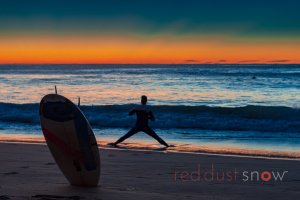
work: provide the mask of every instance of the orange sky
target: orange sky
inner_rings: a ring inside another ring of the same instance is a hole
[[[59,36],[55,35],[51,36],[47,35],[41,36],[10,36],[0,37],[0,64],[17,63],[27,64],[56,63],[131,63],[231,63],[300,63],[300,42],[296,41],[262,40],[255,39],[246,41],[220,37],[196,36],[175,36],[161,35],[149,37],[125,36],[84,36]]]

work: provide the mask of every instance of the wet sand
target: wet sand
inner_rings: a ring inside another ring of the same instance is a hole
[[[30,144],[6,143],[0,142],[0,199],[119,199],[214,199],[298,199],[300,195],[300,160],[290,160],[226,156],[157,151],[100,148],[102,166],[100,182],[98,187],[91,188],[70,186],[65,178],[56,165],[46,145],[42,144]],[[252,182],[250,178],[250,172],[260,172],[266,171],[272,173],[287,171],[282,180],[275,181],[273,176],[269,181],[257,180],[254,173]],[[243,172],[249,172],[248,181],[244,180]],[[214,172],[213,179],[209,172]],[[225,174],[222,180],[223,173]]]
[[[167,141],[173,146],[167,149],[168,152],[173,152],[186,153],[212,155],[234,156],[247,157],[274,158],[278,158],[283,160],[288,159],[296,160],[300,160],[300,151],[289,151],[281,149],[276,150],[251,148],[235,146],[223,146],[219,144],[206,144],[184,143],[180,141]],[[40,135],[6,134],[0,133],[0,142],[16,143],[35,144],[46,144],[44,137]],[[140,140],[136,141],[132,140],[127,140],[119,145],[122,149],[135,150],[155,150],[153,151],[159,150],[163,147],[154,140],[148,139],[150,140]],[[107,144],[115,141],[115,138],[108,137],[104,138],[97,138],[97,143],[102,147],[108,147]]]

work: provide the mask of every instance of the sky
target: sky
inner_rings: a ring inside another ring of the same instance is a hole
[[[150,0],[30,0],[1,0],[0,5],[0,64],[17,63],[33,64],[38,63],[119,63],[123,64],[158,63],[178,64],[183,63],[198,64],[213,63],[300,63],[300,0],[275,0],[271,1],[251,0]]]

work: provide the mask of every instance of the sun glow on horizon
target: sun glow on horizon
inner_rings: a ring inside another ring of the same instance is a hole
[[[184,36],[176,37],[163,34],[147,38],[128,36],[43,36],[25,36],[21,37],[13,36],[0,37],[0,64],[53,64],[58,63],[65,64],[70,63],[74,64],[78,63],[121,64],[153,64],[157,63],[162,64],[199,63],[199,64],[220,63],[300,63],[300,42],[294,41],[259,40],[252,42],[240,40],[234,40],[230,38],[195,36]]]

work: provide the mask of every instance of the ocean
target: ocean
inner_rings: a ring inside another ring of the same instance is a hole
[[[128,111],[140,102],[140,95],[147,95],[150,107],[154,113],[157,121],[149,123],[160,136],[174,144],[190,144],[202,146],[218,146],[223,148],[234,147],[245,149],[296,152],[300,152],[300,65],[275,65],[0,65],[0,135],[22,135],[43,136],[40,128],[38,110],[39,102],[44,95],[54,92],[54,86],[57,85],[58,93],[65,96],[76,104],[80,96],[82,110],[90,122],[99,141],[103,138],[113,141],[117,139],[134,125],[135,117],[128,116]],[[144,133],[140,133],[127,141],[131,142],[146,141],[156,142]]]

